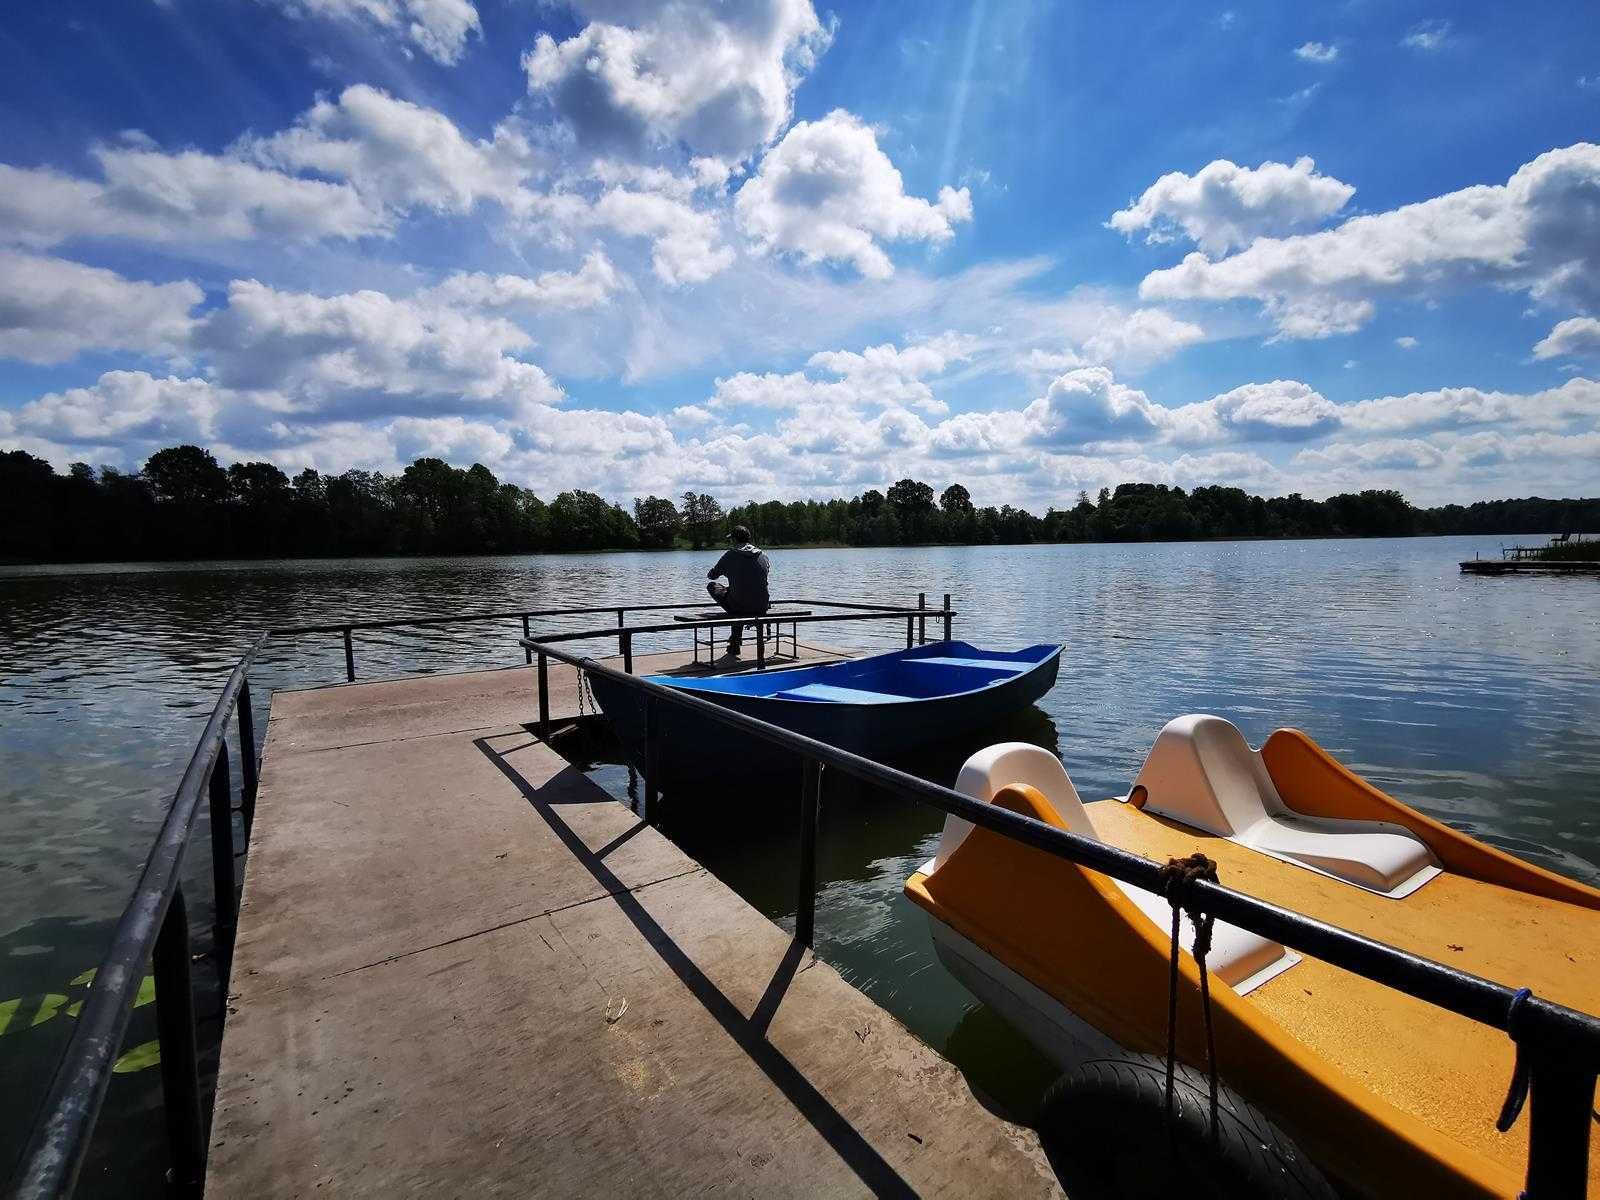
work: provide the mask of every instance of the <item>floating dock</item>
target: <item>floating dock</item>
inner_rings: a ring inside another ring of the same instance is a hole
[[[1568,575],[1600,574],[1600,560],[1539,560],[1525,558],[1481,559],[1460,561],[1460,572],[1487,575],[1519,574]]]
[[[1056,1182],[1032,1132],[1004,1121],[975,1100],[959,1071],[528,731],[536,704],[533,670],[523,668],[277,692],[272,705],[232,973],[206,1189],[216,1197],[452,1195],[1059,1195]],[[574,671],[551,667],[552,715],[577,716],[580,701]],[[639,656],[637,671],[680,668],[688,655]]]

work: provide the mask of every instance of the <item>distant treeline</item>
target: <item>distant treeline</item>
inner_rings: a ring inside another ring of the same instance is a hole
[[[1296,495],[1265,499],[1232,487],[1179,488],[1156,484],[1126,483],[1039,516],[1015,507],[978,507],[961,483],[940,492],[911,478],[848,500],[750,503],[726,510],[711,495],[686,493],[676,501],[652,496],[634,501],[632,512],[585,490],[562,492],[547,503],[528,489],[500,481],[482,464],[461,470],[435,458],[418,459],[397,476],[352,469],[334,477],[306,469],[291,478],[269,462],[236,463],[225,469],[203,448],[185,445],[159,451],[136,473],[76,463],[62,476],[46,461],[20,450],[0,453],[0,560],[53,561],[514,553],[713,545],[735,524],[748,525],[762,544],[910,545],[1485,533],[1518,534],[1600,530],[1600,500],[1519,499],[1418,509],[1397,492],[1372,490],[1315,501]]]

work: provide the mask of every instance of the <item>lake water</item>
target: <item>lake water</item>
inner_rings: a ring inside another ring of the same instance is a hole
[[[1179,713],[1208,710],[1236,721],[1256,745],[1278,725],[1300,726],[1357,772],[1418,808],[1511,852],[1593,884],[1600,876],[1600,578],[1461,577],[1458,559],[1499,553],[1496,537],[1395,540],[791,551],[773,552],[775,595],[907,601],[953,593],[959,638],[1000,647],[1055,640],[1066,644],[1058,687],[1006,733],[1057,749],[1086,799],[1124,791],[1160,726]],[[530,607],[697,599],[710,554],[668,554],[0,569],[0,1027],[0,1168],[9,1168],[67,1037],[83,971],[95,966],[217,692],[238,654],[262,626]],[[1041,1063],[937,967],[920,916],[900,897],[903,878],[932,853],[940,817],[833,781],[826,796],[819,860],[818,953],[953,1060],[1000,1107],[1024,1116],[1044,1077]],[[736,835],[691,821],[681,805],[667,832],[777,921],[793,919],[794,798],[772,797],[780,818]],[[84,1194],[154,1191],[160,1168],[159,1073],[131,1059],[114,1079]],[[360,677],[520,663],[516,622],[358,637]],[[255,678],[258,700],[273,688],[343,679],[342,645],[336,635],[272,643]],[[186,865],[197,930],[207,925],[209,866],[202,829]],[[846,625],[827,630],[830,644],[888,647],[904,640],[903,628]],[[916,767],[946,783],[974,745],[957,741]],[[154,1038],[153,1005],[136,1010],[128,1048]],[[622,796],[629,785],[625,769],[597,762],[594,777]]]

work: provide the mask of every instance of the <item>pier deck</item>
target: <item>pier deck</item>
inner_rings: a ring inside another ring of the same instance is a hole
[[[439,1195],[1052,1195],[1057,1186],[1033,1135],[984,1110],[953,1067],[527,731],[533,708],[533,671],[518,669],[281,692],[274,696],[235,956],[207,1187],[212,1196]],[[573,672],[551,668],[552,711],[577,713]],[[665,670],[682,656],[637,657],[636,669]]]

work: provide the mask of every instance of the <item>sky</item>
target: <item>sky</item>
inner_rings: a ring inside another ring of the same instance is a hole
[[[0,30],[0,448],[135,470],[154,448],[185,442],[294,471],[395,470],[421,455],[474,463],[547,496],[576,486],[616,499],[706,490],[725,501],[853,495],[907,476],[1040,512],[1124,481],[1236,485],[1264,495],[1396,487],[1416,503],[1600,494],[1600,20],[1587,3],[1090,4],[979,0],[815,6],[807,0],[58,0],[13,8]]]

